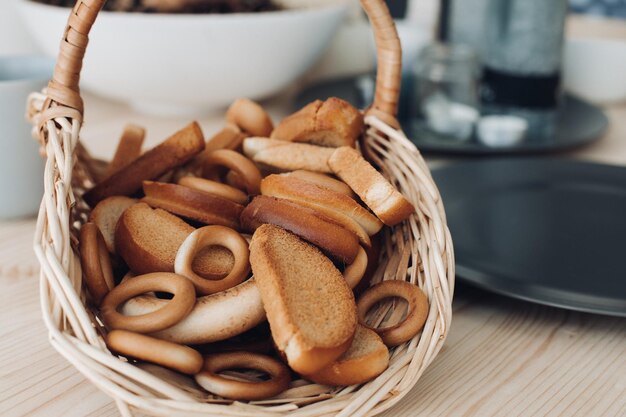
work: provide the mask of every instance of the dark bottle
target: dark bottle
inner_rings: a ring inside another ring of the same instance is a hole
[[[447,23],[447,38],[453,42],[468,43],[479,53],[483,66],[480,95],[483,112],[494,114],[513,114],[526,118],[533,137],[543,139],[551,137],[555,126],[556,109],[560,101],[561,69],[564,23],[568,5],[567,0],[451,0],[448,16],[444,18]]]

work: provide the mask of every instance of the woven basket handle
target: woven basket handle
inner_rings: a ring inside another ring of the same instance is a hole
[[[64,33],[53,77],[48,86],[49,107],[54,103],[83,112],[83,104],[79,88],[80,71],[88,42],[88,34],[106,0],[78,0],[71,13]],[[384,0],[360,0],[362,5],[372,24],[377,47],[378,67],[375,98],[367,113],[376,115],[388,123],[397,126],[396,117],[401,77],[401,48],[395,25]]]

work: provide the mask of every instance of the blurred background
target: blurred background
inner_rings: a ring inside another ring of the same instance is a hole
[[[523,139],[545,143],[560,135],[554,112],[536,110],[556,110],[560,106],[572,111],[570,101],[564,100],[564,91],[595,104],[617,103],[626,99],[626,78],[620,76],[626,68],[626,0],[396,0],[387,2],[397,22],[404,49],[405,89],[401,116],[405,118],[405,129],[430,138],[425,148],[447,146],[468,146],[468,142],[450,144],[450,139],[480,143],[478,116],[502,113],[522,118]],[[259,17],[259,25],[242,29],[242,20],[224,15],[218,20],[196,14],[194,21],[139,13],[107,13],[100,18],[93,31],[82,77],[82,86],[86,91],[117,102],[130,104],[138,112],[172,117],[195,116],[222,109],[236,97],[245,96],[260,100],[274,97],[291,88],[297,80],[300,87],[316,81],[368,74],[375,69],[374,47],[370,31],[356,1],[329,0],[314,2],[303,0],[282,0],[281,6],[309,11],[290,18],[273,18],[271,32]],[[40,3],[70,4],[63,0],[4,0],[0,5],[0,55],[40,54],[55,57],[59,36],[67,16],[67,9]],[[369,101],[367,79],[358,81],[362,102]],[[112,0],[106,4],[115,9],[135,0]],[[232,54],[241,48],[246,48],[246,54]],[[516,91],[522,91],[526,97],[520,100]],[[486,138],[480,145],[493,146]],[[256,64],[253,72],[247,65],[251,62]],[[157,82],[161,89],[152,88]]]

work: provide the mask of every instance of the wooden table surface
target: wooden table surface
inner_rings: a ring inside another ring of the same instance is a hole
[[[626,416],[626,319],[573,312],[510,299],[459,284],[455,295],[453,324],[444,348],[413,390],[399,405],[385,413],[383,417],[454,416]],[[0,416],[34,416],[49,417],[118,416],[118,412],[112,401],[88,382],[49,346],[45,328],[40,317],[38,289],[38,266],[31,249],[34,220],[0,223]],[[87,145],[97,156],[110,157],[124,122],[135,122],[148,127],[148,145],[154,144],[184,124],[185,120],[175,121],[136,115],[124,107],[88,97],[85,127],[83,137]],[[602,140],[587,148],[569,153],[569,157],[626,165],[626,106],[608,108],[612,127]],[[222,116],[216,115],[201,121],[207,135],[217,130]],[[279,103],[270,103],[270,110],[274,116],[282,115]]]

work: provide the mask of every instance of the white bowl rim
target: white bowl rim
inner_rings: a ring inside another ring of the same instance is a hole
[[[288,8],[275,11],[261,12],[231,13],[225,13],[221,14],[215,13],[153,13],[131,12],[108,11],[102,10],[98,15],[109,19],[129,19],[145,21],[178,21],[183,20],[188,21],[192,20],[211,21],[215,20],[226,21],[244,19],[269,20],[283,17],[287,15],[295,16],[299,15],[314,14],[335,11],[347,10],[350,2],[347,0],[339,0],[335,3],[327,3],[320,5],[310,6],[310,2],[305,6],[300,7]],[[33,0],[17,0],[18,2],[29,5],[29,7],[53,10],[59,12],[63,11],[69,14],[70,7],[53,5],[37,2]]]

